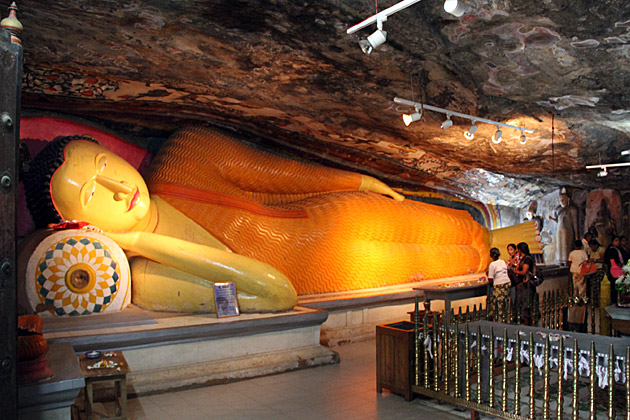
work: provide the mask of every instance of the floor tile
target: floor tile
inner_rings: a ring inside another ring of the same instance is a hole
[[[210,420],[214,419],[229,420],[323,420],[400,420],[437,417],[441,420],[470,419],[470,412],[455,411],[452,406],[440,405],[433,401],[416,399],[406,403],[403,398],[385,390],[381,395],[376,392],[375,354],[375,340],[351,344],[333,348],[340,354],[340,363],[224,384],[140,397],[130,399],[128,404],[129,420]]]

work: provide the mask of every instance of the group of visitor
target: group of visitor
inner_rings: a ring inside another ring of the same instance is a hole
[[[533,304],[536,293],[536,287],[530,279],[536,275],[535,261],[531,255],[527,243],[522,242],[517,245],[511,243],[507,247],[507,260],[500,259],[501,253],[498,248],[491,248],[490,253],[491,261],[488,268],[487,275],[489,282],[493,287],[491,303],[488,305],[490,318],[502,322],[507,322],[507,310],[506,305],[510,295],[515,303],[512,309],[516,314],[520,314],[520,322],[526,325],[532,325],[533,319]],[[580,326],[585,326],[585,317],[586,313],[584,304],[587,300],[587,276],[583,267],[586,262],[594,265],[593,270],[604,270],[611,282],[611,303],[615,303],[617,299],[617,290],[614,286],[614,280],[624,274],[622,267],[630,260],[630,253],[627,247],[627,240],[625,236],[613,235],[607,248],[603,247],[591,232],[587,232],[582,240],[575,240],[574,249],[568,257],[572,279],[573,299],[579,303],[569,308],[568,322]]]
[[[612,235],[609,244],[605,249],[594,237],[593,233],[587,232],[582,242],[588,242],[588,247],[584,249],[586,256],[586,260],[582,262],[583,256],[576,259],[577,263],[581,265],[585,262],[593,262],[598,270],[604,270],[611,284],[611,303],[616,303],[617,299],[617,291],[614,285],[615,280],[624,274],[622,267],[630,261],[630,251],[627,246],[627,238],[624,236]],[[580,277],[578,271],[580,271],[578,266],[574,270],[572,266],[571,272],[573,275],[573,283],[576,284],[576,277],[579,283]],[[572,254],[579,250],[576,242],[576,249]]]
[[[489,265],[487,274],[489,282],[493,285],[492,303],[490,307],[490,316],[501,322],[506,322],[507,315],[506,310],[506,303],[511,294],[511,286],[515,287],[514,299],[515,305],[513,309],[521,318],[521,322],[527,325],[532,325],[532,304],[537,289],[529,280],[535,272],[535,264],[527,243],[522,242],[517,245],[512,243],[507,246],[508,257],[507,261],[500,259],[500,251],[497,247],[490,250],[491,261]],[[497,313],[493,314],[496,306]]]

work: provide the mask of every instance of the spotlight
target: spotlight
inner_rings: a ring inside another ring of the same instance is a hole
[[[377,25],[378,29],[366,39],[359,41],[359,45],[364,53],[369,55],[373,50],[386,42],[387,32],[382,30],[382,23],[384,19],[377,20]]]
[[[416,112],[415,112],[411,114],[403,114],[403,116],[402,117],[405,125],[408,126],[412,123],[421,119],[422,115],[416,108]]]
[[[527,140],[526,136],[524,132],[525,131],[521,131],[520,142],[520,144],[526,144]]]
[[[447,119],[442,122],[441,127],[441,128],[445,130],[453,125],[450,114],[447,114]]]
[[[608,175],[607,168],[605,167],[603,167],[601,171],[596,175],[599,177],[606,177]]]
[[[455,0],[446,0],[444,4],[444,10],[448,13],[453,15],[457,17],[461,17],[466,11],[466,6],[463,1]]]
[[[497,126],[497,130],[492,137],[492,142],[496,144],[498,144],[501,142],[502,134],[503,134],[499,126]]]
[[[474,138],[474,134],[477,130],[476,122],[473,122],[473,123],[469,129],[465,132],[464,133],[465,138],[469,140],[473,140]]]

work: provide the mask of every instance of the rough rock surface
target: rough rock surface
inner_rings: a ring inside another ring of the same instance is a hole
[[[18,16],[23,24],[24,67],[23,108],[25,112],[44,110],[89,118],[126,132],[145,147],[183,124],[202,121],[227,127],[250,139],[305,158],[376,175],[396,187],[441,189],[485,202],[521,206],[561,185],[625,189],[630,169],[610,169],[608,177],[597,177],[597,170],[586,171],[584,165],[624,161],[620,153],[630,147],[630,2],[623,0],[569,2],[565,0],[469,0],[467,13],[459,19],[444,12],[442,0],[425,0],[395,14],[384,23],[389,41],[370,55],[363,55],[356,42],[376,29],[374,25],[348,36],[345,29],[375,13],[375,3],[356,0],[322,0],[317,2],[274,0],[168,1],[164,0],[86,1],[20,0]],[[471,121],[454,117],[452,129],[439,129],[445,115],[425,110],[423,119],[405,128],[400,115],[409,109],[391,102],[396,96],[489,119],[534,129],[524,146],[519,143],[519,131],[504,128],[504,141],[495,145],[489,140],[497,127],[481,123],[474,140],[466,140],[462,134]],[[397,2],[376,2],[380,11]]]

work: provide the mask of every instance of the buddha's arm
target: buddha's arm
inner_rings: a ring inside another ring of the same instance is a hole
[[[275,194],[303,194],[342,191],[370,191],[389,196],[401,202],[405,197],[395,192],[384,183],[370,176],[360,174],[292,160],[260,152],[260,159],[248,160],[244,166],[239,166],[237,175],[234,167],[222,170],[225,177],[232,183],[244,190],[248,191]]]
[[[297,304],[297,293],[285,275],[268,264],[244,256],[170,237],[144,232],[114,233],[109,232],[105,234],[112,238],[125,250],[162,264],[182,271],[212,282],[234,282],[238,291],[276,303],[278,309],[289,309]]]
[[[404,200],[403,196],[397,193],[380,181],[368,176],[284,157],[253,148],[228,136],[206,131],[205,134],[213,144],[213,153],[217,169],[223,178],[244,191],[271,194],[307,194],[340,191],[370,191],[390,196],[399,201]],[[180,135],[187,135],[185,129]]]

